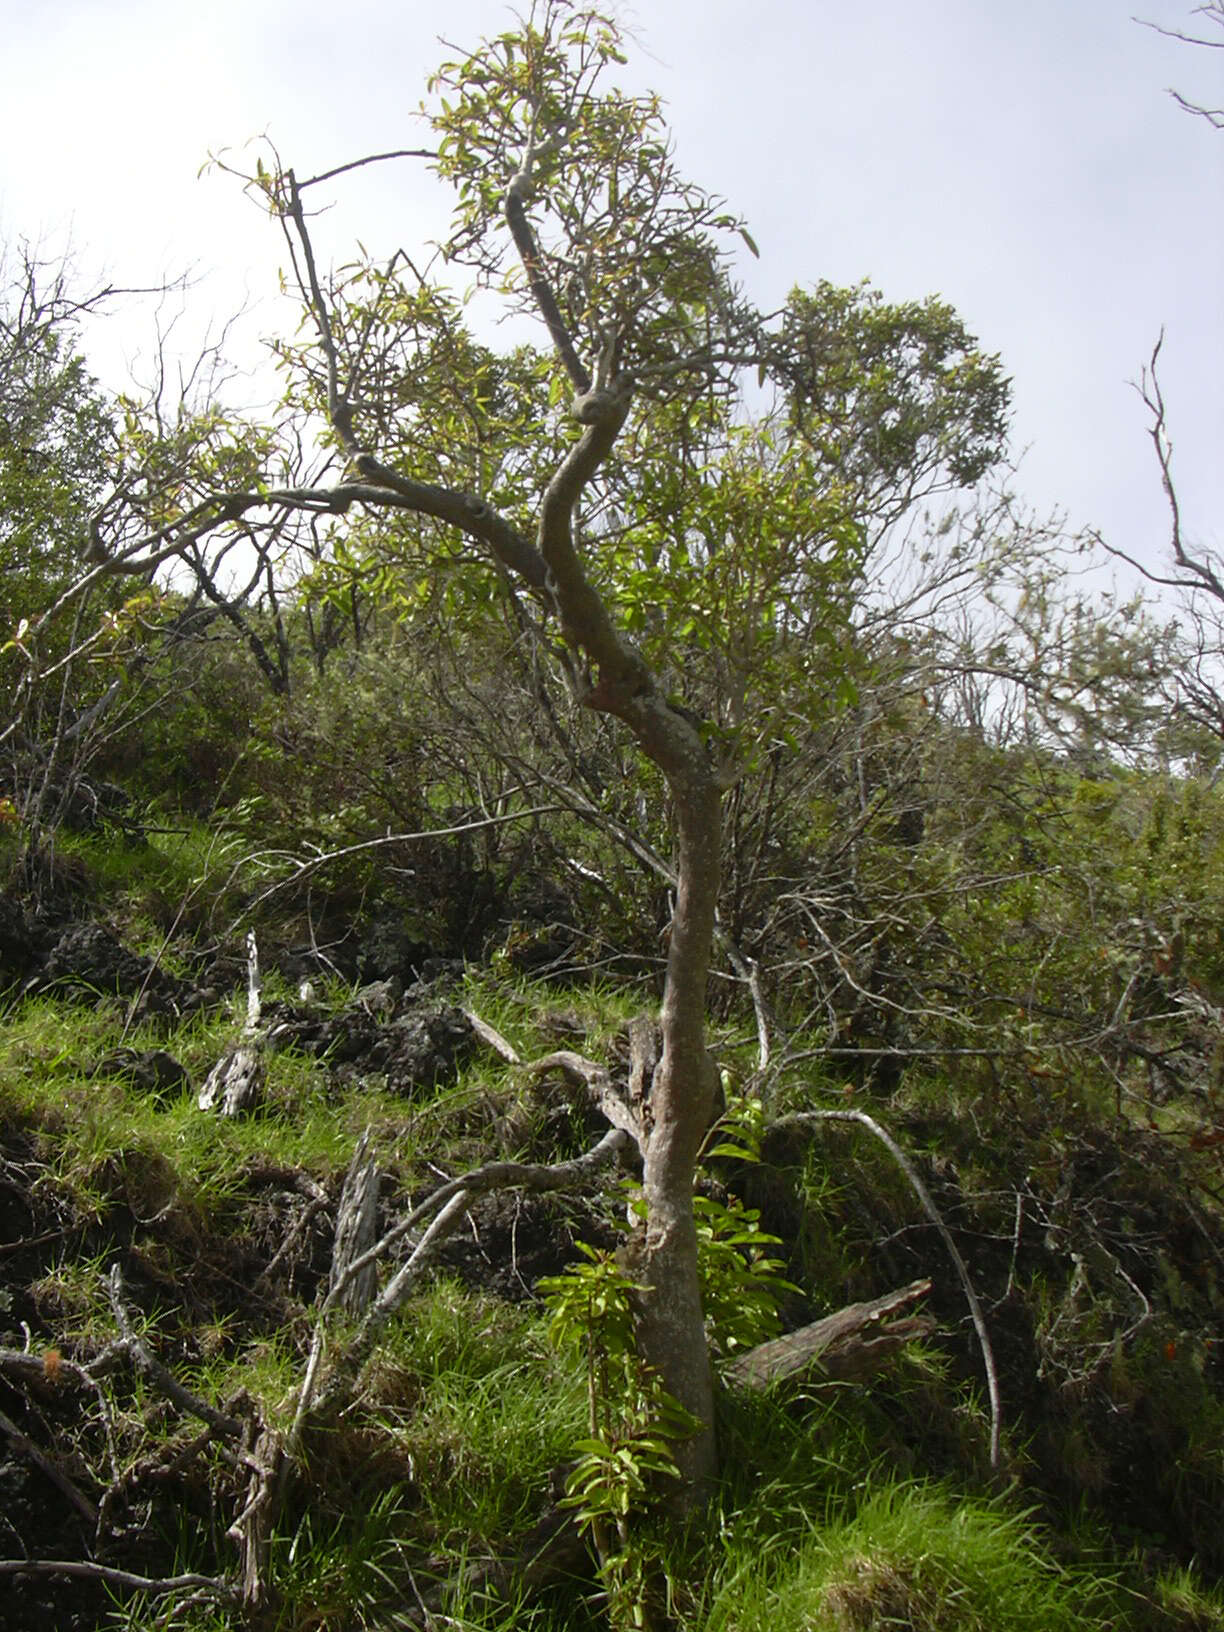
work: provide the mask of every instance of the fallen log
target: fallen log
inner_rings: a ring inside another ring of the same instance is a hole
[[[733,1387],[760,1391],[777,1381],[811,1373],[818,1382],[862,1380],[883,1370],[908,1343],[931,1335],[937,1327],[933,1318],[922,1314],[893,1319],[931,1291],[931,1280],[923,1279],[876,1299],[847,1306],[814,1323],[759,1345],[721,1367],[721,1376]]]

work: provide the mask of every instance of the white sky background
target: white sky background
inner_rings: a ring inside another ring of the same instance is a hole
[[[1028,449],[1015,487],[1038,511],[1065,510],[1070,528],[1099,527],[1116,545],[1158,565],[1169,528],[1141,402],[1130,388],[1164,325],[1162,367],[1186,531],[1190,540],[1224,549],[1224,134],[1177,109],[1165,87],[1216,107],[1224,103],[1224,53],[1177,44],[1135,24],[1130,9],[1169,27],[1197,33],[1190,0],[872,0],[637,0],[639,40],[624,82],[659,89],[669,106],[681,168],[745,216],[763,255],[742,272],[759,301],[776,305],[795,282],[872,280],[890,299],[943,295],[1015,379],[1015,449]],[[381,149],[428,145],[428,132],[411,118],[445,37],[462,47],[510,25],[510,7],[488,0],[348,0],[343,21],[332,0],[0,0],[0,234],[60,248],[70,236],[82,274],[146,285],[191,267],[205,280],[189,299],[193,324],[253,300],[256,326],[273,327],[281,238],[229,177],[196,175],[208,153],[266,132],[302,176]],[[356,236],[377,253],[441,232],[449,203],[423,164],[405,161],[340,178],[316,247],[322,259],[345,260]],[[110,384],[149,331],[123,313],[109,318],[95,355]]]

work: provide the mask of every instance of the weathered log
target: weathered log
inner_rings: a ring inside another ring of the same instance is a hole
[[[253,929],[247,936],[248,962],[248,985],[247,1016],[241,1041],[227,1048],[207,1076],[197,1098],[198,1108],[206,1111],[217,1109],[222,1116],[235,1116],[254,1109],[262,1097],[264,1078],[263,1054],[267,1038],[260,1032],[261,992],[256,938]]]
[[[343,1185],[336,1221],[329,1289],[339,1288],[336,1302],[350,1317],[360,1316],[373,1300],[377,1285],[377,1267],[372,1261],[353,1276],[348,1275],[349,1266],[374,1245],[377,1233],[378,1169],[374,1159],[366,1159],[370,1135],[368,1128],[358,1142]]]
[[[860,1380],[885,1368],[902,1348],[917,1339],[929,1336],[937,1327],[930,1316],[912,1315],[894,1321],[893,1317],[930,1293],[932,1282],[924,1279],[874,1300],[850,1305],[798,1330],[761,1344],[722,1367],[722,1376],[731,1386],[760,1391],[777,1381],[813,1372],[817,1381]]]
[[[254,1109],[262,1097],[264,1070],[261,1037],[231,1045],[226,1050],[207,1076],[197,1098],[198,1108],[205,1111],[216,1109],[220,1115],[232,1117]]]

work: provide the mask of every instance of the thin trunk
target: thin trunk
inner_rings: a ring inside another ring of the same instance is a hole
[[[698,1279],[697,1239],[692,1204],[696,1158],[714,1103],[716,1069],[705,1047],[705,1001],[719,878],[721,791],[712,775],[686,787],[673,784],[679,845],[678,884],[661,1021],[663,1048],[651,1095],[653,1121],[645,1155],[646,1236],[642,1260],[643,1282],[652,1289],[642,1302],[639,1337],[643,1357],[659,1374],[667,1390],[705,1427],[676,1448],[685,1505],[699,1505],[710,1493],[717,1470],[712,1379]]]

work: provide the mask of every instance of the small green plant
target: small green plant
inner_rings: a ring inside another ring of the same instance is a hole
[[[580,1528],[591,1532],[613,1626],[648,1628],[655,1563],[641,1528],[666,1481],[678,1476],[673,1446],[698,1426],[638,1357],[635,1339],[635,1296],[646,1289],[632,1279],[633,1229],[643,1227],[644,1207],[639,1196],[629,1194],[626,1246],[614,1253],[578,1244],[586,1261],[540,1283],[550,1309],[550,1338],[559,1347],[580,1350],[586,1361],[589,1435],[573,1446],[578,1459],[567,1480],[565,1504],[575,1508]],[[725,1201],[706,1195],[694,1197],[704,1307],[712,1351],[719,1356],[752,1347],[778,1332],[777,1298],[792,1287],[780,1274],[783,1264],[767,1252],[779,1239],[761,1230],[759,1213],[731,1197]],[[762,1112],[759,1100],[735,1101],[718,1124],[715,1142],[707,1154],[743,1161],[758,1161]]]
[[[769,1255],[769,1248],[778,1244],[778,1238],[761,1229],[759,1210],[747,1208],[734,1196],[725,1201],[699,1194],[693,1198],[699,1245],[699,1267],[707,1330],[713,1352],[720,1357],[752,1347],[777,1335],[780,1328],[778,1301],[786,1293],[797,1289],[782,1276],[783,1261]]]
[[[778,1304],[783,1296],[798,1289],[780,1273],[786,1266],[768,1250],[780,1244],[779,1238],[762,1230],[759,1210],[749,1208],[733,1195],[724,1200],[699,1192],[693,1202],[699,1245],[699,1270],[708,1336],[713,1354],[720,1357],[755,1346],[779,1334]],[[763,1103],[755,1097],[733,1098],[711,1131],[703,1161],[720,1158],[742,1163],[758,1164],[764,1124]]]
[[[578,1244],[587,1262],[540,1283],[550,1309],[549,1337],[560,1348],[578,1348],[586,1361],[589,1435],[573,1445],[578,1459],[567,1480],[564,1504],[575,1509],[580,1528],[591,1535],[614,1627],[649,1627],[650,1556],[642,1541],[639,1524],[662,1480],[678,1477],[672,1444],[692,1432],[696,1424],[643,1364],[635,1350],[633,1298],[642,1288],[632,1281],[621,1254]]]

